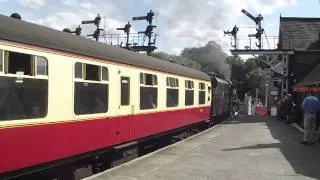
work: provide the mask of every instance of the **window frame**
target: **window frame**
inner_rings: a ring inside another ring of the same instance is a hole
[[[193,89],[194,91],[194,81],[192,80],[185,80],[185,89],[189,89],[189,90]]]
[[[166,77],[166,108],[174,108],[179,107],[179,96],[180,92],[179,85],[179,79],[174,77],[168,77],[170,76]],[[176,90],[178,91],[177,98],[177,105],[175,106],[168,106],[168,90]]]
[[[205,90],[199,90],[198,97],[198,105],[205,105],[206,103],[206,95],[207,95]],[[202,104],[201,102],[200,104],[200,92],[204,93],[203,99],[204,99]]]
[[[199,90],[205,90],[206,88],[206,84],[202,82],[199,82]]]
[[[179,86],[179,79],[178,78],[170,77],[166,77],[166,88],[177,88],[178,90]]]
[[[185,100],[184,105],[188,107],[190,106],[194,106],[195,104],[195,94],[194,81],[192,80],[185,80],[185,90],[184,88],[185,96]],[[193,91],[193,102],[192,104],[188,104],[187,106],[186,101],[187,103],[186,99],[187,100],[186,96],[187,96],[186,92],[189,91]]]
[[[20,51],[15,51],[4,49],[0,49],[2,57],[2,70],[0,70],[0,77],[16,78],[15,83],[23,83],[24,79],[42,80],[46,80],[47,84],[46,88],[47,88],[46,96],[45,98],[46,108],[44,112],[43,110],[43,116],[37,117],[27,117],[23,118],[6,120],[0,121],[1,122],[23,121],[41,121],[41,122],[48,117],[49,109],[49,81],[48,83],[49,77],[48,71],[49,67],[49,63],[48,58],[42,55],[37,55],[37,53],[27,53]],[[12,74],[14,73],[9,73],[9,54],[11,53],[15,53],[20,54],[29,55],[31,59],[31,75],[27,74],[23,74],[23,75],[18,73]],[[36,61],[37,57],[39,57],[43,58],[46,62],[46,70],[47,74],[45,75],[37,75],[37,65]]]
[[[0,49],[1,53],[0,56],[1,54],[1,59],[0,70],[0,74],[4,74],[5,67],[4,58],[4,50]]]
[[[158,109],[159,105],[159,90],[158,79],[158,75],[154,73],[142,72],[140,72],[139,75],[139,110],[142,111],[154,110]],[[156,88],[157,95],[156,99],[156,106],[155,108],[141,109],[141,87],[150,88]],[[146,74],[152,75],[152,85],[147,85],[146,82]],[[142,79],[142,83],[141,81]]]
[[[73,76],[74,79],[83,79],[84,75],[84,72],[83,63],[79,62],[76,62],[73,67],[74,67],[74,71]],[[76,76],[76,72],[77,70],[76,65],[79,64],[81,65],[81,78],[77,77]]]
[[[98,115],[101,114],[105,114],[109,113],[110,105],[110,94],[109,73],[109,68],[108,66],[104,64],[102,65],[91,63],[87,63],[76,61],[73,65],[73,98],[73,113],[75,117],[90,116]],[[108,86],[108,91],[107,98],[108,96],[107,103],[107,108],[105,112],[88,114],[76,114],[75,111],[75,94],[76,88],[75,86],[76,82],[88,83],[95,84],[103,84]],[[98,72],[99,78],[99,80],[86,80],[86,70],[85,65],[87,64],[100,67],[99,68]],[[82,68],[82,78],[76,78],[75,75],[75,65],[78,63],[80,63]],[[102,80],[102,67],[105,67],[107,70],[108,76],[108,80]]]
[[[82,64],[83,66],[85,76],[84,77],[83,76],[84,80],[97,82],[101,82],[102,80],[101,66],[99,65],[92,64],[88,63],[84,63]],[[87,75],[88,74],[87,71],[90,66],[92,67],[90,68],[97,68],[96,74],[97,78],[97,80],[90,79],[86,79],[88,78]]]
[[[131,95],[130,91],[131,89],[130,90],[131,86],[130,88],[131,81],[130,83],[131,79],[130,76],[120,76],[120,106],[130,106],[130,95]],[[122,81],[122,78],[127,78],[128,90],[128,94],[127,99],[128,97],[127,102],[129,103],[125,104],[122,104],[122,83],[123,85]]]
[[[0,74],[1,76],[12,77],[16,77],[21,79],[19,80],[23,80],[24,78],[35,79],[44,79],[48,80],[49,78],[48,70],[49,68],[49,63],[48,58],[44,56],[21,52],[17,51],[5,50],[2,49],[3,64],[3,68],[1,72],[0,70]],[[10,52],[14,53],[25,54],[31,56],[31,74],[33,75],[24,74],[22,75],[18,73],[12,74],[14,73],[8,73],[9,69],[9,56]],[[40,57],[44,59],[47,63],[46,70],[47,68],[47,75],[37,75],[37,66],[36,61],[37,57]]]
[[[153,87],[155,86],[158,87],[158,78],[156,74],[148,73],[140,72],[139,78],[140,80],[139,79],[139,84],[140,86]],[[152,75],[152,85],[147,84],[146,76],[147,74],[150,75]],[[142,80],[143,82],[140,81]]]
[[[6,67],[3,69],[5,69],[3,74],[8,75],[6,76],[11,76],[11,74],[14,78],[16,76],[23,77],[36,77],[36,67],[35,60],[37,55],[27,54],[29,53],[16,52],[18,51],[3,50],[4,58],[4,65],[2,66]],[[8,55],[11,53],[13,53],[26,55],[30,56],[31,59],[30,64],[30,71],[31,71],[30,75],[28,74],[24,74],[22,75],[18,73],[9,73],[10,62],[9,59],[10,56]]]
[[[205,105],[206,103],[206,97],[207,93],[206,92],[206,83],[203,82],[199,82],[198,85],[198,105]],[[204,93],[204,98],[203,96],[204,100],[203,103],[200,103],[200,92],[203,93]]]
[[[109,82],[109,69],[105,66],[100,66],[100,71],[99,69],[100,74],[99,72],[100,76],[100,81],[105,81]],[[103,74],[104,76],[103,71],[103,69],[106,69],[107,74],[106,79],[103,79]]]
[[[40,76],[49,76],[48,68],[49,64],[48,59],[46,57],[40,56],[35,56],[34,59],[34,65],[35,73],[34,71],[35,76],[39,77]],[[45,75],[41,74],[38,74],[38,58],[43,58],[43,59],[46,63],[45,71]]]
[[[74,83],[75,81],[80,82],[94,83],[105,84],[109,84],[109,77],[108,80],[102,80],[102,74],[101,72],[102,68],[100,67],[104,67],[106,68],[108,73],[108,78],[109,76],[109,70],[108,66],[103,65],[91,64],[89,65],[99,66],[100,73],[99,74],[99,79],[98,81],[92,80],[86,80],[85,77],[86,72],[85,74],[84,64],[88,64],[89,63],[75,62],[73,66],[74,71],[73,76]],[[81,63],[82,65],[82,78],[76,78],[75,75],[75,64],[77,63]]]

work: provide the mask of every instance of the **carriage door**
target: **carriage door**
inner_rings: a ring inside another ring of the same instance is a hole
[[[119,82],[120,80],[120,87],[119,92],[120,99],[119,104],[120,102],[119,108],[118,129],[119,133],[117,139],[118,143],[120,143],[128,140],[130,135],[130,127],[131,117],[133,113],[133,112],[130,99],[131,93],[131,79],[129,75],[129,74],[122,73],[121,72]]]

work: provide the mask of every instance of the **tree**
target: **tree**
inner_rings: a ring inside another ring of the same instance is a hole
[[[247,59],[249,60],[245,61],[239,57],[229,56],[231,57],[227,57],[227,63],[230,64],[231,68],[231,72],[232,72],[230,80],[231,80],[233,84],[236,88],[238,93],[238,97],[242,100],[247,92],[248,92],[253,95],[255,94],[256,88],[259,88],[260,84],[260,80],[259,71],[258,67],[256,63],[256,60],[252,59]]]
[[[170,58],[172,58],[172,55],[167,54],[169,53],[161,52],[154,52],[150,53],[150,56],[160,59],[168,61],[170,61]]]
[[[258,56],[260,57],[255,57],[247,59],[246,61],[253,62],[254,62],[259,69],[259,67],[263,69],[265,68],[267,68],[270,66],[261,60],[265,60],[267,58],[263,56]]]

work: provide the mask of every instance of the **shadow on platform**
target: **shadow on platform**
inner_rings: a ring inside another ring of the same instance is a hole
[[[232,151],[236,150],[251,149],[260,149],[275,148],[279,148],[281,144],[282,143],[271,143],[269,144],[259,144],[252,146],[248,146],[236,148],[224,149],[224,151]]]
[[[302,134],[292,127],[284,124],[285,123],[269,118],[271,117],[266,117],[250,116],[240,115],[239,119],[234,122],[231,122],[226,124],[233,123],[265,123],[269,130],[273,138],[278,140],[278,143],[258,144],[252,146],[248,146],[240,147],[236,148],[224,149],[224,151],[232,151],[248,149],[259,149],[276,148],[280,150],[283,155],[287,160],[290,164],[294,170],[296,174],[301,174],[301,175],[317,179],[320,179],[320,147],[319,143],[315,145],[308,146],[300,144],[302,138]]]

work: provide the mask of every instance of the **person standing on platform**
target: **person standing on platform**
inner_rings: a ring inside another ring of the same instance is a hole
[[[288,94],[286,100],[284,102],[284,106],[283,104],[284,108],[285,116],[286,116],[285,118],[285,122],[283,123],[287,124],[291,124],[293,120],[292,121],[293,117],[292,117],[294,106],[296,105],[293,103],[293,99],[291,94]]]
[[[314,96],[312,92],[309,92],[307,97],[303,100],[302,107],[304,114],[304,141],[301,143],[306,145],[313,144],[314,144],[316,139],[316,132],[315,134],[316,128],[316,115],[318,110],[319,112],[320,108],[320,104],[318,98]]]
[[[286,113],[287,108],[286,104],[287,96],[288,98],[286,91],[284,92],[284,96],[278,103],[278,113],[277,111],[278,119],[279,121],[286,120],[286,115],[287,111]]]

